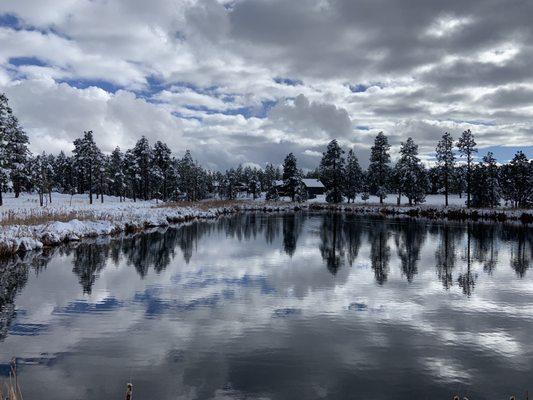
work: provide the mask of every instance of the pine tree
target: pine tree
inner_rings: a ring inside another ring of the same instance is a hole
[[[196,166],[190,151],[186,150],[184,157],[179,161],[178,166],[178,173],[180,182],[179,187],[180,192],[185,193],[187,197],[187,201],[195,201],[197,198],[197,185]]]
[[[157,141],[154,146],[153,155],[154,161],[154,165],[156,168],[156,188],[161,195],[164,202],[168,199],[170,192],[169,190],[170,182],[169,183],[172,173],[172,168],[171,151],[167,145],[161,141]]]
[[[107,190],[108,182],[108,176],[107,174],[109,158],[101,152],[99,152],[97,160],[98,182],[98,186],[100,199],[101,203],[104,203],[104,194]]]
[[[302,188],[303,184],[300,172],[297,166],[297,160],[293,153],[289,153],[286,157],[283,164],[283,180],[285,189],[293,202],[295,201],[297,197],[300,199],[302,198]]]
[[[400,190],[409,199],[409,205],[416,204],[424,202],[427,185],[427,176],[423,165],[418,155],[418,147],[410,136],[406,142],[401,143],[400,158],[397,163],[396,167],[398,183]]]
[[[111,194],[119,197],[119,201],[122,202],[125,196],[126,180],[125,168],[124,161],[124,156],[122,153],[121,149],[117,146],[111,154],[108,165],[108,170],[107,175],[109,176],[111,189]]]
[[[53,175],[47,154],[43,152],[43,153],[34,157],[31,161],[31,175],[30,177],[32,186],[36,189],[38,193],[40,206],[44,206],[44,198],[45,194],[49,194],[50,198],[51,188],[51,179]]]
[[[72,160],[69,156],[68,158],[62,150],[55,158],[53,166],[54,173],[53,180],[53,186],[61,193],[67,193],[74,194],[75,190],[74,175],[74,170]]]
[[[390,163],[390,156],[389,152],[390,148],[387,137],[381,132],[379,132],[375,139],[374,145],[371,149],[370,163],[368,170],[368,181],[370,192],[371,194],[379,196],[380,204],[383,204],[383,201],[387,194],[388,184],[388,180],[391,170],[389,165]]]
[[[464,157],[466,157],[466,177],[467,199],[466,205],[470,208],[471,196],[471,178],[473,158],[475,153],[477,152],[476,145],[473,134],[471,133],[470,128],[462,133],[462,137],[458,140],[457,145],[460,154]]]
[[[450,183],[451,178],[454,170],[455,158],[453,151],[453,138],[447,131],[438,143],[436,149],[436,157],[439,168],[442,175],[442,179],[444,187],[445,201],[446,208],[449,204],[448,200]]]
[[[93,205],[93,193],[95,182],[99,175],[99,165],[98,161],[101,153],[94,141],[93,132],[89,130],[84,132],[83,138],[76,139],[74,142],[74,151],[73,149],[74,164],[75,168],[78,173],[79,183],[82,192],[88,189],[89,195],[89,203]]]
[[[128,149],[124,155],[123,163],[124,163],[125,182],[128,189],[128,193],[135,203],[138,195],[136,194],[140,192],[141,181],[139,170],[137,162],[134,154],[132,149]]]
[[[504,198],[512,203],[514,207],[527,207],[531,205],[533,194],[533,176],[531,164],[528,160],[526,156],[522,151],[518,151],[510,162],[506,165],[502,167],[502,182]]]
[[[472,206],[477,207],[494,207],[498,205],[500,200],[501,194],[499,183],[499,170],[495,159],[492,152],[488,152],[483,158],[482,162],[473,168],[472,175]]]
[[[12,114],[8,117],[6,129],[7,147],[8,162],[10,167],[10,176],[15,196],[15,198],[18,198],[24,185],[28,180],[28,174],[27,165],[29,153],[28,146],[29,141],[27,136],[20,125],[16,117]]]
[[[343,156],[344,152],[338,144],[338,143],[334,138],[328,145],[326,150],[323,154],[319,169],[320,178],[327,190],[326,201],[332,203],[341,203],[343,199],[344,179],[344,174],[345,162]]]
[[[140,177],[140,190],[139,197],[144,198],[142,199],[147,200],[151,197],[150,194],[151,168],[152,164],[153,154],[152,150],[146,137],[142,136],[137,142],[132,150],[138,170]]]
[[[12,111],[8,104],[8,100],[5,94],[0,94],[0,207],[3,203],[2,192],[7,189],[8,182],[11,171],[11,169],[8,145],[9,145],[9,135],[8,131],[10,123],[10,119],[12,118]]]
[[[352,149],[348,153],[344,177],[344,191],[349,203],[351,199],[354,203],[356,198],[358,193],[362,192],[363,186],[363,173],[356,156]]]

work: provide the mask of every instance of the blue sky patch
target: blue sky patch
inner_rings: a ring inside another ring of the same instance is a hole
[[[298,79],[285,78],[279,77],[277,77],[273,79],[276,83],[289,86],[296,86],[303,85],[303,81]]]
[[[45,66],[49,65],[45,62],[36,57],[13,57],[8,60],[8,62],[12,65],[19,67],[18,66],[28,65],[41,66]]]
[[[80,89],[85,89],[91,87],[96,87],[104,90],[111,93],[115,93],[122,87],[105,80],[89,80],[81,79],[79,80],[58,80],[58,83],[66,83],[71,86]]]

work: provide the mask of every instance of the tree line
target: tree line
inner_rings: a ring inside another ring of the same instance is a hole
[[[106,195],[118,196],[121,201],[126,198],[147,200],[151,199],[196,201],[215,195],[227,199],[235,199],[242,191],[255,198],[266,192],[267,200],[277,200],[283,194],[295,201],[306,201],[307,192],[303,182],[304,177],[320,179],[326,189],[326,201],[333,203],[354,202],[359,195],[365,201],[372,195],[377,196],[381,204],[388,195],[394,194],[399,205],[405,197],[410,205],[424,202],[426,195],[442,193],[447,207],[449,195],[466,193],[466,205],[476,207],[495,207],[503,200],[515,207],[530,207],[533,203],[533,163],[519,150],[510,162],[500,166],[490,151],[480,161],[476,161],[477,146],[471,130],[464,131],[456,142],[448,132],[443,135],[435,148],[435,165],[429,168],[421,161],[416,143],[410,137],[401,143],[398,161],[392,166],[389,140],[383,132],[378,133],[371,150],[369,167],[364,171],[353,149],[346,152],[335,139],[329,143],[316,170],[305,173],[298,167],[296,158],[292,152],[286,156],[281,168],[268,164],[264,169],[241,165],[223,172],[207,170],[198,164],[187,149],[182,158],[174,157],[170,148],[163,141],[158,141],[152,146],[143,135],[132,148],[124,151],[118,147],[109,154],[104,154],[96,144],[92,131],[85,131],[82,136],[74,140],[72,156],[61,152],[57,155],[42,153],[33,156],[28,148],[29,139],[12,111],[4,94],[0,94],[0,205],[2,205],[2,192],[12,191],[17,198],[22,191],[38,192],[41,205],[52,200],[52,191],[69,194],[86,193],[91,204],[96,200],[103,202]]]
[[[435,165],[429,168],[420,160],[417,143],[410,137],[400,144],[399,159],[392,166],[388,139],[382,132],[378,133],[371,149],[370,162],[367,170],[363,171],[353,150],[348,151],[347,156],[336,140],[332,140],[323,154],[319,167],[311,175],[321,180],[327,189],[326,200],[333,203],[341,203],[345,197],[349,203],[359,195],[364,199],[368,199],[370,195],[377,196],[381,205],[389,194],[395,195],[397,204],[400,205],[404,196],[410,205],[423,203],[427,194],[444,194],[445,205],[449,206],[449,194],[466,194],[465,205],[475,207],[497,207],[502,200],[515,207],[530,207],[533,203],[533,164],[522,151],[518,151],[508,163],[499,166],[492,152],[488,152],[479,162],[474,159],[478,151],[473,133],[469,130],[464,130],[456,142],[447,131],[438,142],[435,151]]]

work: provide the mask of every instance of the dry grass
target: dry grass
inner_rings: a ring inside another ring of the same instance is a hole
[[[67,222],[75,219],[82,220],[108,220],[112,217],[101,214],[96,215],[93,211],[73,210],[53,210],[31,209],[21,213],[20,211],[10,210],[5,211],[1,216],[0,221],[0,226],[27,225],[38,225],[56,221],[63,222]]]
[[[17,359],[13,358],[10,365],[11,369],[10,372],[9,379],[0,386],[0,395],[2,399],[9,400],[23,400],[22,393],[20,387],[18,383],[17,374],[16,360]]]
[[[247,200],[206,200],[208,201],[191,202],[185,201],[171,202],[161,203],[153,206],[153,208],[176,208],[191,207],[199,209],[205,211],[210,209],[217,208],[231,207],[247,203]]]

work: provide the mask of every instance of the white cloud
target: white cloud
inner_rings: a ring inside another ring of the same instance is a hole
[[[455,7],[443,2],[421,4],[416,9],[405,3],[386,4],[379,0],[363,7],[355,0],[308,0],[305,5],[277,0],[228,2],[211,0],[99,1],[66,0],[61,2],[20,0],[0,3],[0,15],[8,13],[17,17],[17,26],[0,25],[0,90],[7,90],[20,118],[32,138],[34,151],[64,148],[72,138],[89,128],[102,132],[102,147],[129,146],[142,134],[169,142],[178,154],[186,148],[197,149],[198,157],[213,167],[226,167],[235,162],[265,163],[265,157],[282,158],[290,147],[310,168],[316,160],[309,152],[321,152],[329,139],[339,138],[343,144],[367,150],[376,132],[384,130],[396,146],[405,134],[419,138],[421,151],[430,152],[443,131],[452,128],[455,135],[470,126],[482,145],[506,144],[529,145],[528,132],[532,132],[533,103],[524,92],[503,92],[507,87],[533,85],[531,37],[527,15],[533,12],[528,4],[502,12],[500,7],[472,2]],[[111,82],[115,95],[96,88],[75,89],[92,83],[106,89]],[[501,94],[496,100],[486,101],[488,93]],[[57,138],[56,146],[44,146],[52,138]],[[209,145],[225,149],[214,154]],[[23,56],[21,63],[12,60]]]

